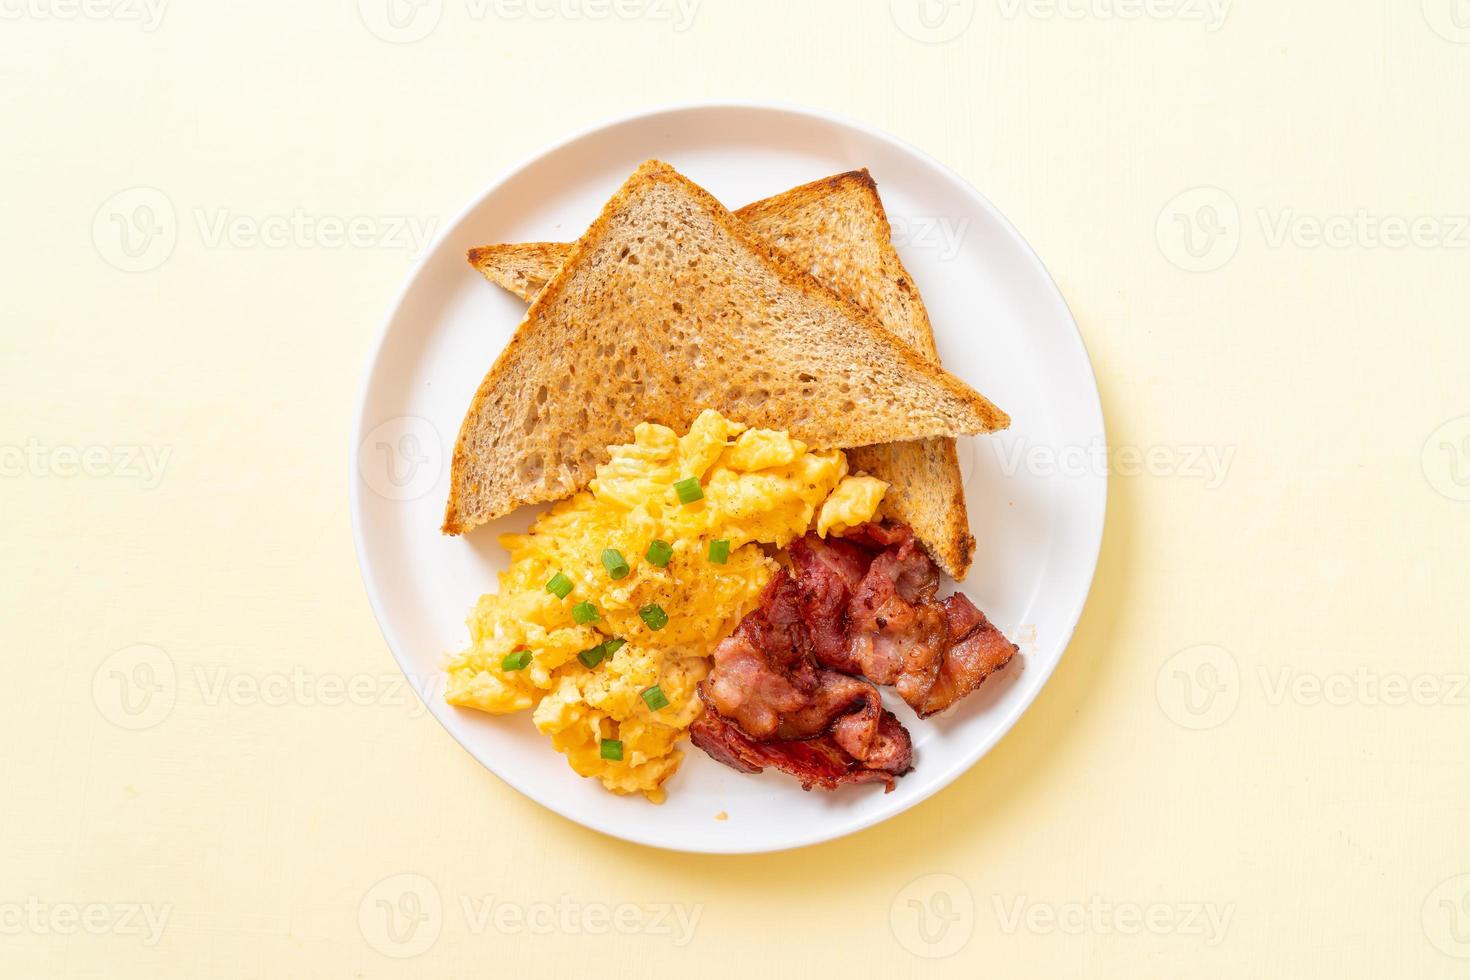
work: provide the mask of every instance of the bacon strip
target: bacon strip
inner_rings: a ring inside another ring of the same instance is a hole
[[[791,546],[790,553],[798,578],[803,614],[812,637],[816,660],[826,668],[863,676],[877,684],[894,685],[901,697],[923,717],[942,711],[975,689],[990,674],[1004,666],[1017,651],[961,593],[937,602],[938,570],[904,525],[871,523],[852,529],[843,538],[824,541],[811,533]]]
[[[811,655],[811,643],[800,616],[799,598],[793,582],[783,569],[776,574],[762,595],[760,607],[745,617],[732,635],[720,643],[714,652],[714,667],[700,691],[706,703],[755,741],[792,741],[828,735],[845,751],[858,760],[866,759],[878,735],[882,699],[873,685],[857,677],[819,668]]]
[[[830,790],[847,783],[883,782],[890,792],[896,779],[912,767],[912,739],[895,716],[884,709],[875,684],[890,685],[923,717],[946,709],[1007,663],[1017,650],[962,593],[937,600],[939,571],[903,524],[865,524],[836,539],[808,534],[788,549],[795,576],[779,570],[762,595],[760,603],[714,651],[714,666],[699,691],[707,709],[690,729],[693,742],[717,760],[740,771],[754,773],[770,767],[797,777],[806,789],[818,786]]]
[[[942,710],[972,692],[991,674],[1005,666],[1019,649],[1005,637],[965,595],[957,593],[943,600],[949,632],[955,639],[944,659],[939,672],[922,705],[917,708],[921,717],[926,717]]]
[[[906,773],[912,766],[912,746],[907,732],[893,715],[885,710],[881,712],[878,737],[883,748],[876,759],[861,763],[838,745],[831,735],[806,740],[758,742],[750,738],[712,709],[708,709],[690,728],[692,742],[719,762],[744,773],[759,773],[769,766],[801,780],[803,788],[808,791],[814,786],[830,791],[844,784],[883,782],[887,793],[893,790],[896,778]]]

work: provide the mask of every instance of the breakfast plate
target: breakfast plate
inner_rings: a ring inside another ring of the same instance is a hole
[[[1066,648],[1090,589],[1102,536],[1106,491],[1105,439],[1097,386],[1076,326],[1045,268],[1002,214],[957,175],[915,149],[859,124],[802,109],[751,105],[706,105],[655,110],[601,125],[545,150],[499,179],[446,228],[412,273],[390,310],[366,370],[351,443],[350,508],[359,561],[371,604],[394,656],[437,720],[486,767],[517,790],[563,816],[618,838],[675,850],[721,853],[773,851],[834,839],[903,812],[956,779],[1004,735],[1036,696]],[[879,185],[900,256],[923,295],[945,369],[1005,407],[1012,424],[1003,432],[959,440],[959,458],[977,555],[961,590],[1021,649],[1013,663],[948,712],[921,720],[887,689],[882,699],[912,735],[915,765],[888,794],[873,785],[809,792],[775,772],[744,776],[689,747],[663,804],[612,794],[566,767],[525,714],[497,716],[450,705],[445,699],[445,663],[467,644],[465,616],[509,562],[497,534],[526,530],[542,508],[525,507],[461,537],[440,535],[456,434],[481,380],[525,314],[525,303],[489,285],[465,263],[466,248],[489,243],[575,240],[630,171],[652,156],[668,161],[731,207],[831,174],[867,167]]]

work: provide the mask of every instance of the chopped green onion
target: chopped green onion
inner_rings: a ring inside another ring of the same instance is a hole
[[[602,551],[601,560],[610,578],[614,580],[619,580],[629,575],[630,567],[619,550],[609,548]]]
[[[578,624],[585,624],[595,622],[600,618],[596,607],[589,601],[583,601],[574,605],[571,611],[574,622]]]
[[[564,573],[558,571],[546,584],[545,589],[561,599],[565,599],[572,591],[573,583]]]
[[[518,671],[527,667],[530,662],[532,655],[529,650],[521,649],[508,654],[502,661],[502,670],[509,671]]]
[[[703,492],[697,478],[691,477],[677,481],[673,485],[679,500],[683,504],[690,504],[703,498]]]
[[[669,701],[658,685],[655,685],[641,692],[641,696],[643,700],[652,711],[657,711],[665,707],[670,703]]]
[[[645,555],[646,560],[657,567],[667,567],[674,551],[669,543],[655,538],[650,544]]]
[[[600,740],[600,750],[601,758],[613,761],[622,761],[623,757],[623,744],[621,740],[605,739]]]
[[[608,654],[604,645],[598,645],[583,651],[577,655],[580,662],[589,669],[595,668],[604,658]]]
[[[662,629],[668,624],[668,615],[658,604],[654,603],[640,608],[639,613],[641,619],[650,630],[657,631]]]
[[[611,638],[602,645],[606,657],[611,657],[626,644],[626,640],[621,638]]]
[[[720,564],[724,564],[728,562],[730,551],[730,541],[725,539],[711,541],[708,553],[708,558],[711,563]]]

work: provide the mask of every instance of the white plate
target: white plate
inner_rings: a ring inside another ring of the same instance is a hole
[[[370,600],[393,653],[436,717],[486,767],[524,794],[572,820],[623,839],[665,848],[704,852],[761,852],[821,842],[873,825],[920,802],[968,770],[1015,723],[1054,669],[1077,623],[1094,574],[1103,526],[1106,490],[1103,421],[1094,377],[1076,326],[1046,270],[1005,217],[957,175],[912,147],[862,125],[802,109],[769,106],[709,105],[658,110],[601,125],[542,152],[492,184],[441,236],[414,270],[389,314],[367,368],[352,443],[350,504],[357,551]],[[524,714],[500,717],[448,706],[441,698],[444,658],[467,645],[466,615],[481,592],[493,591],[506,559],[495,538],[502,531],[526,528],[536,511],[530,508],[460,539],[440,535],[452,445],[473,392],[522,317],[524,304],[481,279],[464,261],[468,246],[497,242],[576,239],[635,166],[649,157],[665,159],[733,208],[829,174],[867,166],[878,183],[902,254],[929,307],[944,365],[1011,413],[1009,432],[960,444],[977,557],[964,590],[1023,649],[1021,657],[944,717],[924,722],[884,693],[914,737],[916,766],[889,795],[873,785],[807,793],[783,774],[741,775],[689,748],[662,806],[612,794],[575,775]]]

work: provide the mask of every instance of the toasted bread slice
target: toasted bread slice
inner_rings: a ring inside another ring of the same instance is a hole
[[[556,273],[574,248],[573,243],[525,243],[496,245],[469,249],[467,255],[469,262],[489,280],[530,303]]]
[[[920,295],[892,244],[890,226],[874,181],[864,168],[815,181],[739,209],[735,214],[839,295],[871,312],[886,328],[934,363],[939,363],[931,325]],[[847,453],[852,465],[890,483],[883,510],[887,515],[910,525],[937,563],[956,580],[965,577],[974,552],[955,442],[950,437],[851,448]],[[575,246],[561,243],[526,243],[470,249],[469,262],[488,279],[529,302],[555,274]]]
[[[648,420],[683,429],[707,406],[751,425],[788,430],[814,447],[834,448],[993,431],[1010,422],[1001,410],[890,334],[870,313],[845,302],[670,166],[650,160],[625,182],[538,297],[472,400],[456,445],[444,531],[459,534],[524,504],[559,499],[587,483],[606,456],[606,446],[628,439],[633,422]]]

